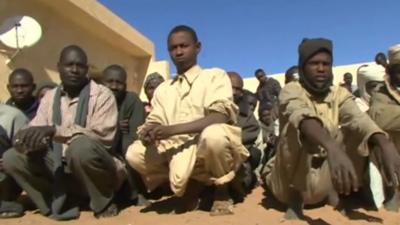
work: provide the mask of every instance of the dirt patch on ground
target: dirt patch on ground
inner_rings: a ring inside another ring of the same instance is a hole
[[[0,225],[53,225],[51,224],[79,225],[154,225],[158,224],[163,225],[196,225],[200,224],[205,225],[265,225],[278,224],[287,225],[308,224],[315,225],[338,224],[344,225],[351,224],[379,224],[400,225],[399,214],[380,210],[379,212],[373,211],[358,210],[352,215],[352,219],[345,218],[338,212],[333,210],[332,207],[326,206],[321,208],[306,210],[305,214],[308,218],[306,222],[282,221],[283,212],[273,209],[267,209],[262,188],[259,187],[242,203],[236,205],[234,210],[235,214],[230,216],[214,217],[209,216],[208,212],[201,211],[197,211],[179,215],[168,214],[168,206],[165,211],[161,210],[144,212],[142,207],[131,207],[123,210],[119,216],[112,218],[99,220],[94,218],[91,212],[83,212],[78,220],[63,222],[57,222],[44,217],[34,212],[28,212],[23,218],[1,220]]]

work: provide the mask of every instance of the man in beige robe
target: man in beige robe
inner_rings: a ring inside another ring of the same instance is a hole
[[[264,173],[266,186],[279,201],[287,205],[286,219],[303,219],[302,209],[304,204],[314,204],[320,202],[329,196],[337,193],[347,195],[361,187],[362,165],[367,162],[364,157],[369,155],[368,142],[378,145],[381,149],[380,154],[390,181],[395,181],[398,177],[400,170],[400,157],[393,145],[386,137],[384,133],[365,113],[361,112],[354,101],[354,97],[345,89],[339,86],[332,86],[332,44],[330,40],[324,39],[306,39],[299,45],[299,64],[300,80],[291,82],[285,86],[280,95],[280,137],[278,143],[276,156],[268,164]],[[353,139],[361,141],[358,148],[346,148],[341,130],[351,130]],[[335,206],[340,207],[341,201],[336,201]]]
[[[169,182],[171,190],[182,200],[175,212],[184,212],[196,208],[199,194],[203,185],[216,185],[216,190],[211,215],[220,215],[232,213],[232,204],[229,200],[228,184],[234,177],[241,163],[245,161],[249,154],[241,142],[241,129],[235,126],[238,112],[237,108],[233,102],[232,91],[230,81],[225,71],[216,68],[204,69],[197,65],[197,55],[200,51],[201,45],[194,30],[184,25],[173,28],[168,37],[168,47],[171,58],[176,66],[178,75],[174,79],[162,83],[157,89],[151,102],[153,109],[146,120],[145,124],[139,129],[139,141],[134,142],[128,149],[126,156],[128,163],[141,174],[149,191],[153,190],[164,183]]]
[[[379,127],[383,129],[387,133],[400,153],[400,43],[390,48],[388,53],[389,63],[386,69],[386,74],[384,78],[384,84],[372,95],[370,108],[369,110],[369,114]],[[389,202],[387,208],[397,211],[399,207],[397,199],[398,191],[391,189],[394,192],[390,193],[390,189],[385,191],[393,196],[394,201]]]
[[[387,75],[385,77],[384,85],[372,96],[370,110],[369,114],[382,129],[387,132],[395,144],[398,150],[400,151],[400,78],[400,44],[392,47],[389,51],[389,63],[387,71]]]

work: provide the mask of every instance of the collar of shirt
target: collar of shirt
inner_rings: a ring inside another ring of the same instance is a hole
[[[307,97],[310,99],[314,100],[318,102],[330,103],[332,102],[334,97],[333,94],[333,90],[332,90],[334,86],[332,85],[330,88],[330,89],[329,93],[325,96],[323,97],[315,96],[311,94],[298,82],[299,85],[301,85],[305,92]]]
[[[194,65],[196,66],[191,67],[189,70],[184,73],[184,74],[186,77],[188,82],[192,84],[197,77],[198,77],[202,70],[202,68],[198,65]]]
[[[35,102],[34,100],[33,104],[25,111],[29,113],[36,112],[37,109],[39,105],[39,100],[38,102],[35,98]]]
[[[39,105],[39,101],[37,101],[34,97],[32,103],[32,104],[26,109],[23,111],[29,113],[35,111],[37,110],[35,109],[37,109]],[[14,102],[12,98],[8,99],[10,100],[7,100],[6,104],[13,105],[11,106],[17,107],[15,102]]]
[[[62,84],[60,85],[61,89],[61,97],[64,98],[64,97],[68,100],[69,104],[73,104],[78,102],[79,98],[79,94],[78,96],[71,99],[68,95],[64,90],[64,88]],[[91,97],[97,95],[99,92],[99,87],[97,87],[101,84],[98,84],[92,80],[90,80],[90,92],[89,96]],[[83,88],[82,89],[83,91]]]
[[[182,74],[178,74],[174,80],[176,80],[180,82],[184,81],[184,80],[190,85],[192,85],[194,81],[200,74],[202,70],[200,66],[198,65],[194,65],[188,70],[184,73]],[[176,82],[172,81],[174,82],[172,84]]]

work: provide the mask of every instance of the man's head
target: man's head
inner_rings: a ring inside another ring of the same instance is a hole
[[[312,94],[318,96],[325,96],[329,91],[332,84],[333,77],[332,68],[333,59],[332,54],[332,43],[329,39],[318,38],[316,39],[304,39],[299,46],[298,52],[299,52],[299,76],[300,81],[304,88]]]
[[[278,108],[269,102],[260,102],[258,112],[259,120],[264,124],[268,126],[272,124],[276,118],[277,113],[276,109]]]
[[[359,92],[360,97],[366,102],[369,103],[371,97],[373,92],[375,92],[380,83],[383,83],[385,74],[385,68],[379,65],[365,65],[367,64],[360,66],[357,70],[357,84]]]
[[[351,73],[348,72],[344,74],[343,77],[343,82],[347,85],[351,85],[353,80],[353,77]]]
[[[191,27],[184,25],[180,25],[173,28],[170,32],[168,36],[167,42],[169,54],[172,60],[176,67],[178,74],[182,74],[188,70],[193,66],[197,64],[197,56],[201,49],[201,44],[198,40],[196,32]]]
[[[252,112],[254,112],[256,107],[257,107],[258,100],[256,94],[255,94],[248,90],[244,89],[243,91],[243,95],[245,99],[246,99],[250,106]]]
[[[144,90],[149,102],[151,102],[152,99],[155,91],[158,86],[163,82],[164,82],[164,79],[159,73],[155,72],[153,73],[148,75],[144,83]]]
[[[294,81],[299,79],[298,70],[298,66],[293,66],[289,68],[285,73],[285,84],[290,83],[288,82]]]
[[[9,79],[7,87],[13,101],[18,105],[29,103],[34,97],[33,98],[33,93],[36,87],[33,77],[32,73],[26,69],[22,68],[18,68],[13,71],[12,72],[9,76]]]
[[[231,82],[233,93],[234,102],[237,104],[240,102],[243,96],[243,80],[239,74],[235,72],[229,72],[227,73],[231,81]]]
[[[261,84],[265,82],[267,79],[266,74],[263,69],[260,68],[256,70],[254,74],[257,79]]]
[[[376,54],[375,59],[376,64],[380,65],[386,68],[387,66],[387,59],[385,54],[381,52],[380,52]]]
[[[392,85],[392,86],[396,87],[399,92],[400,90],[400,44],[398,44],[391,47],[388,52],[389,63],[387,67],[387,72],[390,77],[390,81]]]
[[[39,101],[43,98],[48,91],[53,89],[53,88],[57,87],[57,84],[52,82],[47,82],[49,83],[45,83],[40,85],[39,86],[36,93],[36,99]]]
[[[125,70],[122,66],[114,64],[115,65],[111,65],[104,69],[102,73],[102,83],[110,89],[114,94],[117,100],[122,100],[126,92],[126,88],[127,84],[126,85],[127,79],[127,74]]]
[[[65,90],[70,90],[79,91],[87,84],[89,80],[88,75],[88,61],[87,56],[83,49],[76,45],[69,45],[61,51],[59,60],[58,65],[58,71],[59,71],[62,84]]]

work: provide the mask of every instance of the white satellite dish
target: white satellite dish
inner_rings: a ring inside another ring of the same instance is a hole
[[[23,48],[32,46],[38,42],[42,35],[42,30],[40,24],[36,20],[31,17],[27,16],[15,16],[5,20],[0,27],[0,41],[8,47],[19,50]]]

